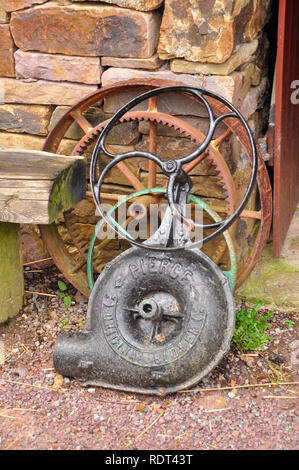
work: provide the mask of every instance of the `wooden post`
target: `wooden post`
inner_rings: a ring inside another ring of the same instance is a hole
[[[20,226],[16,223],[10,223],[0,222],[0,288],[1,292],[0,299],[0,323],[16,315],[23,306],[24,289],[23,272],[21,247]]]

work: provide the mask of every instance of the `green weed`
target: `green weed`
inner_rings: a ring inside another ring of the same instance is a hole
[[[66,328],[64,327],[68,326],[68,322],[69,322],[68,318],[65,318],[57,325],[61,328]]]
[[[62,281],[59,280],[58,282],[58,286],[60,291],[57,296],[59,299],[63,299],[65,305],[68,309],[71,305],[71,298],[70,296],[66,294],[67,289],[67,285]]]
[[[265,313],[260,313],[259,310],[263,302],[258,301],[251,310],[243,309],[236,313],[236,323],[233,337],[233,341],[239,349],[246,350],[259,350],[263,349],[263,345],[269,342],[272,337],[264,333],[266,329],[272,326],[272,325],[266,321],[273,316],[273,312]]]

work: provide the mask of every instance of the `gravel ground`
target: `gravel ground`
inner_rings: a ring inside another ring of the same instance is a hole
[[[0,449],[29,449],[58,450],[62,449],[145,450],[246,450],[294,450],[298,448],[298,442],[299,346],[298,330],[299,314],[275,313],[269,333],[274,337],[267,347],[261,352],[242,353],[234,346],[217,367],[197,385],[196,390],[160,397],[121,392],[100,388],[86,387],[77,380],[57,375],[53,367],[52,356],[57,333],[63,329],[70,331],[79,331],[84,327],[87,305],[71,285],[67,292],[73,299],[71,307],[67,308],[58,296],[57,281],[63,278],[56,268],[52,266],[45,268],[27,268],[25,272],[25,290],[44,292],[55,296],[27,295],[27,304],[17,317],[0,326],[0,336],[5,348],[5,362],[0,368]],[[285,319],[296,321],[294,326],[289,326]]]

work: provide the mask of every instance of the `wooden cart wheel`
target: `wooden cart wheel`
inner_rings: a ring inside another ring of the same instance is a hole
[[[89,295],[90,291],[87,280],[86,267],[88,248],[88,242],[91,237],[97,220],[94,213],[95,208],[87,181],[87,199],[73,210],[64,214],[64,218],[51,226],[44,226],[40,228],[44,241],[55,263],[71,283],[85,295]],[[157,80],[134,80],[103,88],[67,111],[50,133],[44,145],[43,150],[56,153],[60,143],[68,129],[75,121],[85,133],[79,142],[73,148],[72,155],[87,155],[89,148],[94,145],[106,122],[100,123],[94,127],[89,123],[84,114],[91,106],[97,105],[106,97],[130,90],[145,90],[174,84],[172,82]],[[214,170],[214,175],[218,175],[219,183],[219,189],[223,195],[222,204],[218,207],[211,207],[219,213],[230,214],[237,205],[237,195],[233,178],[219,149],[222,143],[232,134],[236,135],[246,149],[248,145],[239,125],[227,119],[227,130],[216,139],[212,141],[207,151],[206,159]],[[267,240],[271,222],[271,189],[266,169],[264,163],[259,155],[258,187],[261,207],[259,211],[244,212],[242,216],[256,219],[260,221],[260,227],[247,262],[238,275],[237,282],[237,288],[244,281],[255,265]],[[147,111],[129,113],[123,117],[123,122],[138,121],[149,121],[149,151],[155,151],[157,144],[157,126],[162,125],[172,128],[192,141],[198,144],[202,142],[205,136],[197,129],[181,119],[158,112],[155,101],[150,99]],[[131,192],[148,187],[155,187],[160,176],[154,165],[150,164],[147,173],[147,181],[141,178],[123,163],[119,165],[118,169],[127,180],[127,191]],[[219,237],[217,249],[208,254],[213,257],[216,262],[220,261],[226,248],[225,241]],[[201,165],[202,157],[183,168],[191,175]],[[107,190],[105,197],[109,202],[115,201],[118,194]],[[95,266],[99,273],[105,263],[96,257]],[[84,217],[80,211],[84,204],[90,207]],[[96,249],[100,250],[109,243],[104,240]],[[117,254],[117,250],[112,249],[111,254],[112,258]],[[212,104],[217,113],[217,104]],[[232,226],[232,233],[236,226]],[[224,111],[219,108],[219,113]]]

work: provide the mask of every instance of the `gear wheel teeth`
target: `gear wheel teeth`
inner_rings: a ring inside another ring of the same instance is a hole
[[[155,122],[169,127],[174,129],[186,137],[190,139],[190,141],[196,144],[200,144],[201,140],[182,127],[173,122],[170,122],[163,116],[158,115],[154,117],[145,114],[143,116],[139,114],[138,116],[131,115],[129,116],[123,116],[119,121],[119,123],[134,121],[138,121]],[[94,142],[97,139],[104,128],[110,120],[108,119],[94,128],[80,140],[74,149],[73,154],[78,155],[82,155],[88,146]],[[232,210],[234,202],[230,193],[230,189],[224,175],[222,174],[221,165],[217,165],[217,161],[210,152],[205,158],[209,160],[209,164],[211,164],[216,174],[220,179],[219,184],[221,185],[224,198]]]
[[[183,135],[188,138],[195,144],[200,144],[203,140],[193,135],[181,126],[162,117],[158,116],[156,117],[144,115],[132,116],[123,116],[119,122],[121,123],[141,121],[148,122],[155,122],[176,130],[181,135]],[[213,171],[219,179],[218,183],[221,188],[223,200],[226,208],[232,208],[232,200],[227,183],[221,172],[221,166],[217,165],[217,161],[209,151],[205,157]],[[98,138],[102,131],[109,121],[108,119],[90,131],[89,134],[85,135],[76,146],[76,154],[82,155],[87,147],[91,144]],[[72,229],[71,223],[68,229],[74,241],[82,256],[85,257],[87,252],[84,242],[80,241],[80,234]],[[223,247],[219,246],[213,258],[216,263],[221,259],[225,251],[226,246]]]
[[[240,287],[249,275],[259,258],[270,231],[272,215],[272,191],[266,167],[258,150],[258,154],[261,161],[258,172],[258,187],[261,203],[261,224],[247,262],[237,277],[236,288]],[[68,252],[68,240],[64,239],[64,232],[59,230],[59,224],[55,223],[51,226],[41,226],[40,228],[43,239],[56,264],[70,282],[85,295],[89,295],[89,291],[86,276],[81,269],[73,272],[74,264],[78,263],[75,253]],[[235,183],[222,155],[217,149],[211,149],[213,159],[211,159],[223,183],[222,197],[227,194],[225,206],[227,212],[232,210],[237,200],[235,188]],[[98,90],[93,97],[81,100],[77,105],[77,109],[81,112],[86,111],[88,107],[97,106],[103,102],[104,96],[117,95],[121,90],[118,85],[107,86],[107,91]],[[43,150],[57,154],[57,148],[65,134],[61,135],[61,129],[56,127],[47,137],[43,146]],[[85,150],[99,135],[98,130],[94,127],[93,133],[83,137],[74,149],[71,155],[83,155]],[[149,80],[136,80],[122,82],[125,89],[135,90],[136,86],[148,87],[150,89],[163,86],[163,80],[156,83]],[[244,134],[240,126],[230,126],[233,135],[246,149],[247,143]],[[216,100],[211,103],[214,109],[221,114],[227,110]],[[70,114],[66,112],[62,121],[63,125],[67,124]],[[179,127],[178,132],[190,138],[187,132]],[[177,82],[165,83],[165,86],[176,86]],[[199,143],[203,142],[199,130]],[[67,239],[69,239],[70,232],[68,229]],[[102,268],[105,263],[98,263]],[[191,140],[196,143],[196,138]],[[74,153],[76,147],[77,153]]]
[[[145,114],[142,116],[135,116],[131,114],[130,116],[124,115],[119,121],[119,123],[134,121],[139,121],[154,122],[170,127],[168,128],[173,128],[177,131],[179,131],[180,135],[184,134],[192,142],[196,144],[200,144],[201,142],[187,130],[176,124],[167,120],[164,116],[160,116],[158,115],[154,118],[151,116]],[[108,123],[111,119],[108,119],[94,128],[87,134],[82,138],[76,146],[73,154],[78,155],[82,155],[87,147],[98,138],[100,134],[104,128]],[[224,199],[227,200],[231,210],[235,202],[232,199],[229,188],[227,187],[227,183],[223,175],[219,166],[217,166],[217,163],[209,151],[209,154],[205,157],[216,171],[220,179],[219,182],[222,188]]]

